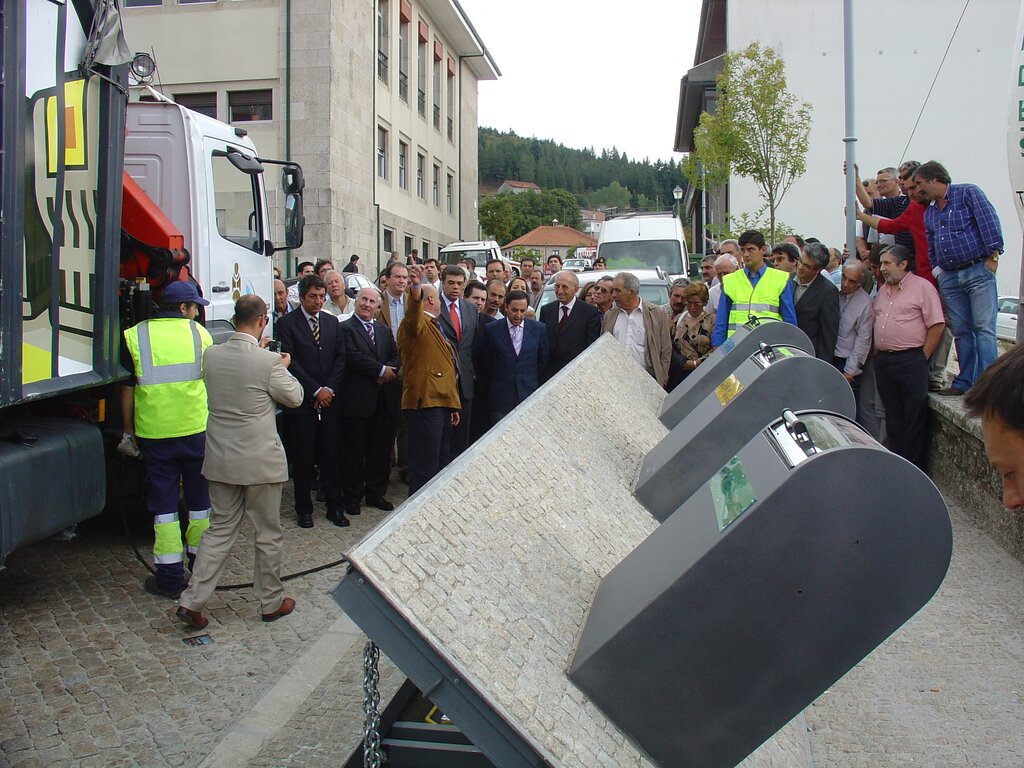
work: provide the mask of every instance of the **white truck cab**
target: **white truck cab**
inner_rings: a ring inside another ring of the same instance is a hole
[[[183,235],[185,248],[191,256],[189,268],[203,295],[212,303],[206,310],[205,325],[217,342],[234,332],[230,323],[235,302],[241,295],[255,293],[273,306],[272,278],[273,252],[301,245],[301,170],[293,164],[261,159],[246,132],[178,105],[148,87],[151,100],[128,103],[124,169]],[[281,200],[281,206],[268,206],[268,185],[264,180],[264,162],[283,166],[281,196],[273,184],[274,201]],[[272,213],[283,223],[275,246]]]
[[[499,260],[508,265],[514,276],[519,276],[519,262],[511,260],[503,255],[497,241],[466,241],[451,243],[440,249],[438,261],[442,268],[446,265],[457,265],[462,259],[471,258],[475,261],[477,274],[482,278],[485,274],[486,264],[493,260]]]

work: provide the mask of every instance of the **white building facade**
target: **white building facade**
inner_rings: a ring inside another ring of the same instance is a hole
[[[1021,229],[1009,180],[1007,156],[1007,107],[1015,73],[1011,71],[1017,46],[1015,32],[1020,3],[1016,0],[991,0],[969,3],[961,21],[963,0],[854,0],[856,153],[863,178],[906,160],[938,160],[945,165],[954,181],[978,184],[995,205],[1002,224],[1006,252],[998,275],[1000,292],[1016,295],[1020,270]],[[830,245],[841,245],[845,237],[843,164],[845,153],[843,2],[815,0],[704,0],[692,81],[713,102],[713,62],[724,50],[739,51],[753,41],[774,48],[784,61],[788,90],[813,106],[807,173],[793,185],[778,211],[778,218],[803,236],[813,235]],[[754,213],[764,205],[751,180],[734,177],[729,184],[727,206],[731,214]],[[691,109],[683,109],[689,84],[684,83],[676,134],[676,151],[690,150],[696,96],[691,92]]]
[[[356,253],[365,273],[375,273],[393,251],[434,255],[448,243],[477,235],[477,91],[479,81],[496,79],[501,73],[456,0],[149,0],[125,0],[124,27],[131,48],[153,52],[159,67],[156,87],[176,100],[248,131],[263,156],[295,160],[305,172],[305,245],[291,256],[278,259],[283,272],[291,274],[296,260],[332,259],[340,268]]]

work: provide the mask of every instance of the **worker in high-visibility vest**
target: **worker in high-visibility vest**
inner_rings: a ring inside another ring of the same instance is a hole
[[[745,267],[722,277],[722,295],[717,308],[716,319],[711,342],[713,347],[719,347],[741,326],[754,317],[760,320],[784,321],[796,325],[797,321],[788,273],[768,266],[764,260],[765,237],[757,230],[748,230],[739,237],[740,254]]]
[[[177,600],[184,586],[184,556],[186,547],[190,570],[204,530],[209,526],[210,504],[207,481],[201,473],[205,452],[205,438],[208,412],[206,390],[202,373],[203,351],[213,344],[209,332],[196,321],[200,305],[208,305],[191,282],[176,281],[167,286],[159,297],[157,315],[124,331],[125,340],[133,363],[133,380],[122,390],[121,405],[126,440],[137,442],[147,474],[147,506],[154,519],[153,561],[157,575],[146,578],[145,589],[152,594]],[[189,518],[183,547],[178,512],[180,482]]]

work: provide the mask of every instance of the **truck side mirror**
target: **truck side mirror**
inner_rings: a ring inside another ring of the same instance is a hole
[[[304,188],[304,177],[300,166],[293,164],[286,164],[282,169],[282,191],[287,194],[301,194]]]
[[[223,153],[232,165],[241,172],[250,175],[255,175],[263,173],[264,169],[262,165],[258,160],[230,147],[228,151]],[[214,154],[222,154],[215,151]]]
[[[304,221],[302,192],[287,192],[285,202],[285,248],[296,248],[301,247],[303,240]]]

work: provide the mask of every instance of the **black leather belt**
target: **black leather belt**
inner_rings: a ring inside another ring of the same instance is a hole
[[[968,262],[949,267],[944,271],[953,271],[951,272],[961,271],[984,261],[988,259],[988,255],[983,255]]]
[[[904,349],[896,350],[876,350],[882,354],[891,355],[902,354],[912,352],[923,353],[923,347],[917,347],[913,348]]]

